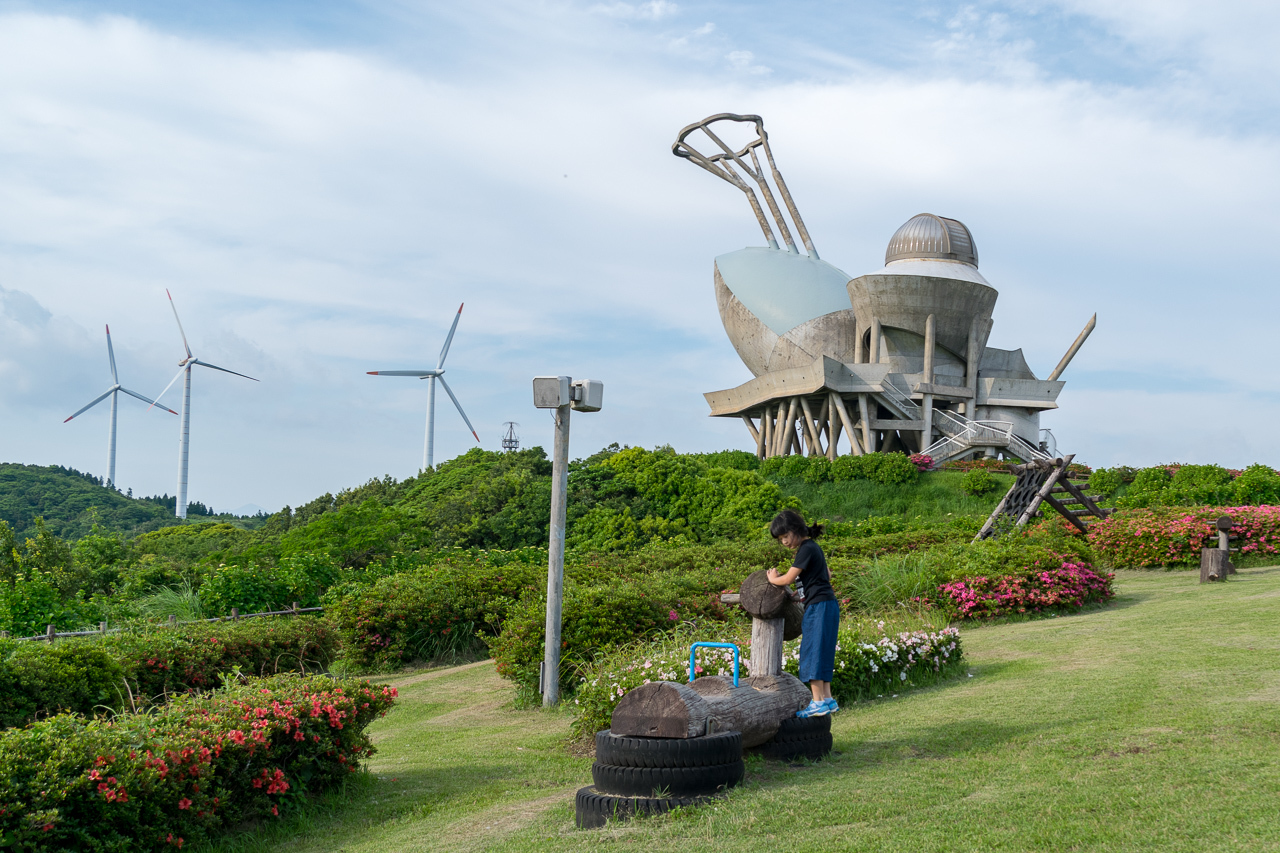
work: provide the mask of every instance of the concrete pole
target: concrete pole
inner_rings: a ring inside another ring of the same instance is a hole
[[[862,330],[857,327],[855,321],[855,338],[854,363],[862,363],[864,359],[864,347]]]
[[[970,420],[976,419],[977,382],[981,356],[978,350],[979,325],[982,321],[981,318],[975,316],[971,324],[968,337],[966,359],[966,388],[968,396],[967,406],[965,414]]]
[[[923,380],[925,384],[931,386],[934,378],[934,362],[936,342],[936,326],[935,315],[929,314],[926,319],[924,349]],[[933,396],[930,392],[923,395],[922,408],[923,427],[920,442],[920,453],[932,443]]]
[[[880,340],[882,332],[881,322],[876,318],[872,323],[871,330],[870,352],[869,363],[879,363],[881,347]]]
[[[555,428],[553,456],[548,582],[543,680],[543,707],[552,707],[559,702],[559,670],[561,646],[561,620],[564,578],[564,563],[570,412],[571,407],[567,403],[555,409]]]
[[[868,395],[861,392],[858,396],[860,418],[862,422],[863,444],[866,453],[871,453],[877,451],[875,445],[872,439],[872,435],[868,399]]]

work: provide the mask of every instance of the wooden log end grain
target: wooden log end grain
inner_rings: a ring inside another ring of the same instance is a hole
[[[751,574],[741,583],[739,603],[745,611],[754,617],[765,619],[772,619],[783,615],[783,611],[790,599],[786,588],[772,584],[768,579],[767,570],[760,570]]]
[[[614,735],[625,736],[675,738],[691,738],[705,735],[710,714],[707,701],[688,685],[665,681],[646,684],[633,689],[623,696],[613,711],[610,729]]]

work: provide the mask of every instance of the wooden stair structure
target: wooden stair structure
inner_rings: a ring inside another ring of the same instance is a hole
[[[1105,519],[1115,510],[1099,506],[1097,502],[1103,496],[1086,494],[1079,484],[1087,481],[1087,477],[1072,476],[1068,469],[1075,455],[1049,460],[1035,460],[1009,467],[1018,478],[995,509],[973,541],[978,541],[995,536],[1008,527],[1024,527],[1039,511],[1045,502],[1085,534],[1089,531],[1085,518]],[[1002,518],[1012,521],[1012,525],[1000,523]]]

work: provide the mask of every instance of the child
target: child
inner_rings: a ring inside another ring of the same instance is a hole
[[[799,663],[799,679],[809,683],[813,700],[806,708],[796,713],[798,717],[822,716],[838,711],[839,707],[831,693],[830,685],[834,672],[834,660],[839,620],[839,605],[830,582],[830,574],[823,552],[814,540],[823,533],[822,525],[808,526],[796,511],[788,509],[778,514],[770,525],[770,534],[785,547],[795,551],[792,567],[783,574],[772,568],[768,572],[768,579],[773,585],[786,586],[799,578],[799,589],[804,605]]]

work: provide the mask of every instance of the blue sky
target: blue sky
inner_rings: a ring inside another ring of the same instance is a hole
[[[611,441],[692,450],[748,446],[742,424],[708,419],[702,395],[749,379],[721,329],[711,289],[711,258],[760,240],[742,196],[668,153],[679,128],[716,111],[762,113],[778,160],[823,257],[853,276],[878,268],[893,230],[922,210],[962,219],[976,235],[984,274],[1000,292],[992,345],[1023,348],[1032,369],[1045,376],[1094,310],[1099,328],[1068,371],[1060,409],[1043,418],[1064,449],[1095,465],[1196,461],[1280,466],[1271,425],[1280,421],[1280,378],[1273,369],[1279,132],[1276,107],[1280,11],[1265,3],[1122,2],[881,3],[489,2],[0,2],[0,460],[105,470],[106,407],[63,425],[60,421],[109,385],[102,325],[110,322],[124,385],[155,395],[176,371],[181,346],[163,291],[171,289],[197,355],[261,379],[260,384],[206,371],[194,379],[190,497],[229,510],[250,502],[274,509],[383,475],[410,476],[421,460],[424,383],[366,376],[365,370],[431,366],[458,303],[466,303],[447,374],[487,448],[498,449],[503,421],[516,420],[525,445],[549,442],[550,419],[531,408],[529,377],[555,372],[605,380],[605,411],[573,420],[573,452],[584,455]],[[126,403],[121,406],[117,481],[139,495],[175,491],[178,419]],[[437,460],[463,452],[475,442],[442,396],[437,418]]]

